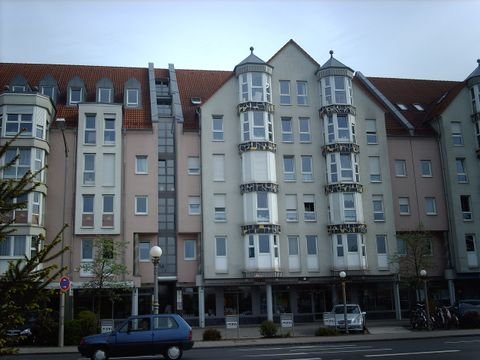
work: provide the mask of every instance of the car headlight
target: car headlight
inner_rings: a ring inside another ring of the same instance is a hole
[[[28,328],[23,330],[20,333],[20,335],[24,336],[28,336],[32,335],[31,330]]]

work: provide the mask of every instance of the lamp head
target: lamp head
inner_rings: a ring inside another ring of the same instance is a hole
[[[152,260],[156,260],[160,259],[160,258],[162,254],[162,249],[158,246],[153,246],[150,250],[150,258],[151,256]]]
[[[346,272],[345,271],[341,271],[339,274],[340,278],[344,279],[346,276]]]
[[[427,271],[425,269],[421,269],[423,270],[420,270],[420,276],[422,277],[426,277],[427,275]]]

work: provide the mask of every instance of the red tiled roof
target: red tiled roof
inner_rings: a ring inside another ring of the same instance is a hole
[[[406,79],[390,78],[368,77],[375,87],[395,106],[402,104],[408,107],[407,111],[396,107],[414,127],[416,135],[428,135],[433,133],[433,129],[429,126],[429,121],[444,110],[457,94],[464,85],[464,82],[447,81]],[[402,127],[394,116],[386,116],[386,123],[387,131],[391,134],[397,134],[402,133]],[[425,111],[419,111],[412,104],[418,104],[422,106]]]
[[[183,126],[185,131],[193,131],[199,129],[199,124],[196,112],[198,105],[191,104],[191,97],[200,97],[203,104],[229,79],[234,75],[233,71],[194,70],[187,70],[177,69],[176,73],[180,96],[184,120],[184,124]]]
[[[59,95],[56,103],[57,117],[61,117],[65,118],[68,126],[77,127],[78,110],[77,106],[67,106],[67,87],[70,80],[77,76],[84,82],[86,90],[86,102],[96,102],[96,83],[103,78],[107,78],[112,81],[114,89],[114,103],[123,104],[124,100],[124,85],[127,80],[133,78],[139,81],[141,85],[142,107],[134,109],[128,108],[124,108],[124,115],[123,124],[124,128],[151,128],[150,102],[148,76],[148,68],[77,65],[39,64],[0,63],[0,91],[14,79],[16,75],[22,75],[27,81],[30,87],[38,86],[41,80],[48,75],[51,75],[57,82],[59,89]]]

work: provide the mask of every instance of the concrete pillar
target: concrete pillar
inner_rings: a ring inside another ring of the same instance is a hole
[[[131,315],[133,316],[138,315],[138,288],[136,287],[135,286],[132,290],[132,302]]]
[[[394,303],[396,315],[396,319],[398,320],[402,320],[401,306],[400,299],[400,294],[399,283],[400,282],[396,281],[394,283]]]
[[[201,328],[205,328],[205,290],[203,286],[199,286],[198,289],[198,298],[199,318],[199,327]]]
[[[272,286],[271,284],[267,284],[266,287],[266,291],[267,311],[267,319],[271,321],[273,321],[273,301],[272,290]]]
[[[448,283],[449,297],[450,301],[450,305],[454,305],[456,301],[455,288],[454,282],[451,278],[450,280],[449,278]]]

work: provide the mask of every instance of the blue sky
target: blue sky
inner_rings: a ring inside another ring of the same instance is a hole
[[[329,50],[334,50],[336,59],[368,76],[456,80],[464,80],[477,66],[476,60],[480,57],[480,26],[478,22],[480,11],[480,1],[474,0],[236,0],[27,0],[0,0],[0,62],[51,63],[146,67],[152,61],[156,67],[165,68],[172,62],[178,69],[204,69],[231,70],[249,54],[249,47],[254,46],[256,55],[267,61],[290,39],[294,40],[320,64],[329,59]]]

